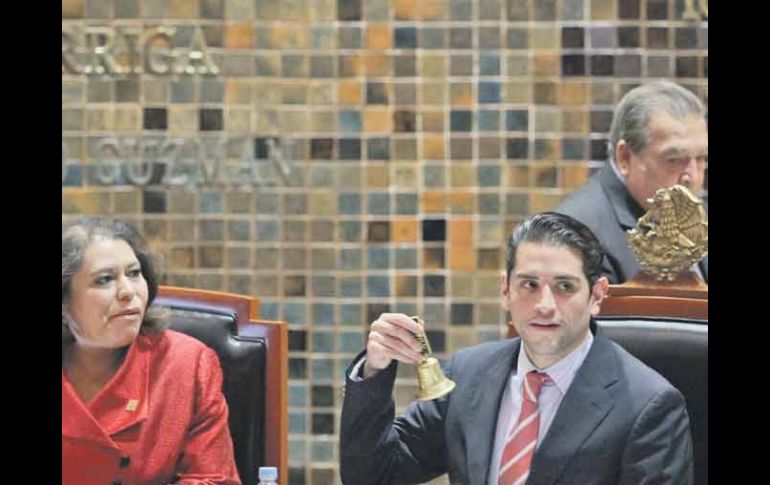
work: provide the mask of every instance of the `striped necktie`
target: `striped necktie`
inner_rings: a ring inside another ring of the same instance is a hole
[[[530,464],[535,451],[539,432],[540,414],[537,402],[542,386],[551,379],[547,374],[531,370],[526,376],[522,388],[522,403],[519,418],[509,434],[503,451],[499,476],[499,485],[521,485],[525,483],[529,474]]]

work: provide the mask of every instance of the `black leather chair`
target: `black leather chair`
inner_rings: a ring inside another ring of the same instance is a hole
[[[708,485],[708,326],[706,320],[692,319],[634,318],[614,316],[601,316],[596,320],[601,333],[619,344],[642,361],[665,377],[674,386],[681,391],[686,399],[694,450],[694,465],[695,485]]]
[[[287,328],[284,322],[257,320],[259,303],[257,299],[233,294],[192,289],[161,286],[155,304],[170,309],[170,328],[197,338],[213,349],[220,359],[224,380],[223,391],[229,407],[229,425],[234,444],[235,458],[239,473],[244,485],[256,485],[258,481],[257,473],[260,466],[276,466],[279,470],[281,484],[287,484],[288,466],[288,345]]]

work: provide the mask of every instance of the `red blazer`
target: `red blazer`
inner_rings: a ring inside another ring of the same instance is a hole
[[[154,335],[139,335],[130,348],[120,369],[90,403],[83,403],[75,392],[66,374],[62,369],[62,484],[80,485],[131,484],[206,484],[241,485],[234,460],[232,441],[228,426],[228,410],[222,391],[222,374],[220,364],[215,352],[196,339],[170,330]]]

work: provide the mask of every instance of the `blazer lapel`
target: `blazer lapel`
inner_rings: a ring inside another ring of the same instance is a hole
[[[554,483],[562,474],[566,466],[583,443],[595,430],[615,404],[614,399],[606,389],[619,379],[616,371],[615,358],[609,341],[597,335],[583,364],[580,368],[562,401],[549,429],[533,458],[529,483],[546,484]]]
[[[475,379],[475,386],[470,392],[468,412],[468,425],[464,428],[468,461],[468,470],[471,483],[480,485],[486,483],[488,471],[501,399],[513,366],[516,361],[520,347],[520,338],[511,339],[509,344],[489,356],[487,360],[489,367],[482,378]]]

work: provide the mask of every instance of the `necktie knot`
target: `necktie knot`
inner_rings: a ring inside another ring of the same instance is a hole
[[[525,380],[524,399],[536,403],[540,394],[543,385],[544,385],[552,381],[551,380],[547,373],[535,371],[531,371],[526,374]]]

